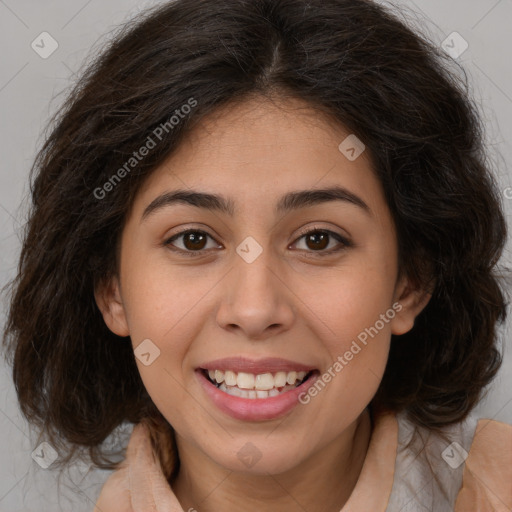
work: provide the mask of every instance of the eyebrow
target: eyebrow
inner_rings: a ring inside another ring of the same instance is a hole
[[[224,196],[197,191],[180,189],[162,194],[155,198],[145,209],[142,215],[141,222],[159,210],[175,204],[185,204],[226,214],[233,217],[235,210],[235,204],[233,200]],[[275,214],[282,214],[302,208],[333,201],[342,201],[359,207],[371,216],[371,211],[367,204],[358,196],[340,186],[335,186],[327,188],[303,190],[290,192],[281,197],[275,208]]]

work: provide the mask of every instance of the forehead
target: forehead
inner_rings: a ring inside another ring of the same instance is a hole
[[[358,196],[366,197],[365,203],[373,203],[373,208],[386,208],[380,184],[374,173],[369,152],[365,150],[355,159],[347,158],[345,140],[353,146],[354,136],[340,124],[334,122],[304,102],[293,99],[280,100],[276,102],[260,98],[255,98],[217,111],[203,119],[187,136],[167,161],[150,175],[139,192],[135,205],[139,215],[157,195],[174,190],[191,188],[220,195],[230,199],[235,213],[245,208],[260,208],[271,203],[274,210],[280,198],[292,190],[318,189],[338,185]]]

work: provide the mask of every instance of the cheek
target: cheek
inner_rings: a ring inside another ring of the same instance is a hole
[[[311,317],[311,325],[316,325],[316,335],[322,341],[327,353],[326,366],[322,368],[325,384],[325,389],[319,384],[320,393],[326,393],[324,398],[333,403],[344,405],[339,410],[342,415],[349,410],[356,412],[366,406],[379,386],[387,361],[391,335],[391,321],[397,313],[393,307],[393,294],[396,275],[390,268],[361,259],[342,268],[321,280],[315,288],[306,293],[308,309],[314,313]]]
[[[127,319],[133,346],[137,355],[138,347],[147,346],[149,350],[144,350],[144,354],[150,352],[150,365],[146,357],[135,359],[144,385],[158,409],[178,428],[183,417],[193,413],[195,402],[190,397],[188,387],[192,378],[187,372],[188,362],[193,340],[199,338],[206,318],[210,315],[211,292],[220,278],[212,272],[201,274],[193,266],[173,267],[163,258],[152,260],[144,255],[126,262],[122,279]],[[183,410],[189,411],[183,416]]]
[[[297,293],[306,298],[306,303],[311,313],[312,322],[319,327],[319,335],[328,347],[330,353],[333,358],[348,349],[351,341],[355,339],[378,322],[377,329],[386,337],[391,333],[389,321],[393,315],[393,310],[385,317],[384,321],[380,320],[392,306],[396,274],[391,269],[387,269],[382,265],[373,265],[361,258],[358,262],[354,257],[354,261],[335,270],[309,283],[309,287]]]
[[[163,348],[171,344],[173,351],[179,350],[180,340],[192,339],[190,330],[199,327],[199,323],[190,321],[190,317],[197,317],[198,313],[207,301],[209,292],[214,288],[218,278],[213,272],[202,275],[192,267],[171,265],[164,257],[154,258],[142,256],[134,259],[126,266],[123,284],[123,295],[126,299],[127,320],[134,346],[147,337]]]

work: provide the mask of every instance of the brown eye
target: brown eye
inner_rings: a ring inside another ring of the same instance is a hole
[[[299,248],[302,250],[316,252],[315,256],[320,256],[332,254],[343,250],[352,246],[351,242],[340,235],[332,231],[315,229],[304,234],[298,239],[296,243],[301,240],[304,240],[305,247]],[[336,248],[336,243],[331,250],[324,250],[330,245],[333,240],[338,242],[338,248]]]
[[[185,247],[190,250],[198,250],[203,249],[206,244],[206,237],[204,234],[196,232],[190,232],[185,234],[183,238],[184,244]]]
[[[305,236],[306,243],[308,247],[314,250],[320,250],[325,249],[328,245],[330,235],[324,232],[314,232]]]
[[[314,253],[314,256],[321,256],[333,254],[352,246],[351,242],[340,235],[331,231],[315,229],[304,234],[295,242],[297,244],[299,240],[305,240],[305,248],[300,249]],[[173,251],[189,256],[200,256],[206,249],[213,248],[223,248],[217,244],[212,247],[207,247],[208,239],[215,240],[207,233],[200,230],[193,230],[189,229],[176,234],[163,243]],[[338,248],[335,243],[331,250],[325,250],[330,246],[332,241],[337,241]],[[175,242],[181,240],[181,246]]]
[[[188,254],[196,252],[198,253],[207,248],[208,238],[213,239],[208,233],[198,230],[187,230],[176,234],[164,242],[164,245],[168,246],[172,246],[171,249],[176,251]],[[177,246],[174,242],[180,239],[182,247]]]

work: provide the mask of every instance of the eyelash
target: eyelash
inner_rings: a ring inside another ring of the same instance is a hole
[[[294,244],[301,239],[311,234],[320,233],[327,234],[342,244],[342,247],[334,250],[332,249],[328,251],[323,250],[321,251],[310,251],[313,253],[313,257],[325,257],[345,250],[353,246],[351,242],[337,233],[326,229],[314,228],[301,234],[296,240]],[[187,234],[194,233],[205,235],[213,240],[213,237],[203,230],[195,229],[185,229],[175,234],[164,242],[163,245],[172,251],[190,257],[197,257],[202,255],[206,251],[203,249],[195,251],[179,249],[172,246],[172,242],[181,237]]]

